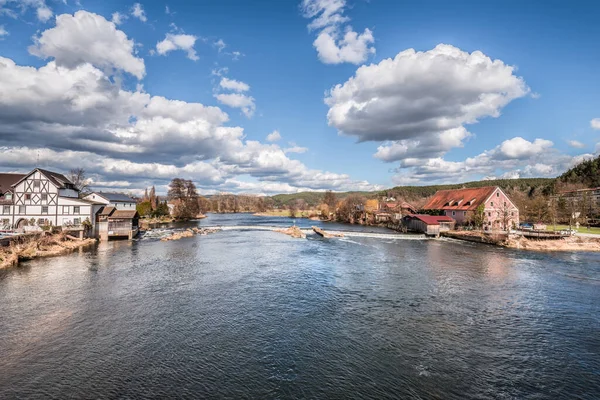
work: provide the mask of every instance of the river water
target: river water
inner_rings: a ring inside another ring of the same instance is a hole
[[[600,398],[600,255],[587,253],[530,253],[444,240],[321,239],[309,236],[308,240],[293,239],[279,233],[227,231],[170,242],[147,238],[131,242],[113,242],[67,256],[35,260],[17,268],[0,271],[0,398],[326,398],[519,399]],[[193,225],[221,225],[290,224],[288,219],[236,215],[213,215]],[[320,223],[297,219],[303,226]],[[341,229],[333,223],[324,228]]]

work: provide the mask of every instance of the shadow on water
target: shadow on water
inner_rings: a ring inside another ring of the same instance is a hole
[[[522,252],[479,245],[439,241],[391,241],[363,238],[297,240],[277,233],[228,231],[171,242],[154,239],[100,244],[91,251],[29,262],[19,268],[0,271],[0,398],[173,398],[225,397],[230,398],[446,398],[463,399],[500,398],[594,398],[600,391],[600,290],[600,258],[598,254],[580,253],[548,254]],[[193,225],[255,225],[257,218],[250,215],[213,215]],[[289,225],[289,219],[264,219],[264,225]]]

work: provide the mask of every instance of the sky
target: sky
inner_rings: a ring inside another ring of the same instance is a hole
[[[598,50],[600,2],[524,2],[348,0],[256,0],[184,1],[0,0],[0,172],[25,172],[39,167],[67,173],[72,168],[85,168],[94,189],[139,193],[152,184],[162,194],[173,177],[193,180],[203,194],[220,192],[269,194],[316,190],[378,190],[399,185],[424,185],[498,178],[555,177],[576,163],[600,153],[600,54]]]

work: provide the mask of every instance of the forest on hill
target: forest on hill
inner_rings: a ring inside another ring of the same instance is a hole
[[[557,178],[558,185],[576,185],[582,188],[593,188],[600,187],[600,156],[596,157],[596,158],[583,161],[567,171]]]
[[[522,178],[520,179],[509,179],[477,181],[455,184],[420,186],[399,186],[381,191],[365,192],[341,192],[335,193],[337,200],[343,200],[350,196],[361,196],[367,199],[378,199],[384,197],[393,197],[405,201],[414,203],[415,208],[421,206],[425,201],[439,190],[482,187],[487,186],[498,186],[510,194],[518,193],[523,196],[528,197],[533,197],[539,195],[548,195],[552,193],[555,179],[549,178]],[[316,207],[321,203],[324,196],[324,192],[300,192],[292,194],[283,194],[272,196],[274,204],[279,207],[288,206],[292,203],[301,200],[311,207]]]

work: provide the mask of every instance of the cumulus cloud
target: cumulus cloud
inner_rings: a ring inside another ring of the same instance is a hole
[[[374,141],[420,139],[424,136],[435,135],[468,124],[472,124],[485,117],[498,117],[502,108],[515,99],[526,95],[530,91],[523,79],[514,74],[514,68],[499,60],[493,60],[480,52],[467,53],[453,46],[441,44],[426,52],[417,52],[411,49],[400,52],[392,59],[386,59],[377,64],[360,67],[349,80],[332,88],[327,95],[325,101],[329,108],[327,116],[329,124],[345,134],[357,137],[361,141]]]
[[[141,4],[139,3],[135,3],[132,8],[131,11],[131,15],[143,22],[147,22],[147,18],[144,10]]]
[[[382,161],[389,162],[399,161],[408,158],[424,158],[439,157],[453,148],[462,147],[465,140],[473,136],[464,127],[460,127],[429,135],[424,135],[418,139],[407,139],[389,142],[378,147],[377,151],[374,156]]]
[[[118,30],[113,22],[108,21],[102,16],[85,11],[77,11],[74,15],[66,14],[61,15],[56,18],[56,27],[46,30],[39,36],[34,38],[34,44],[28,48],[30,53],[42,58],[54,58],[56,65],[71,68],[75,68],[80,65],[89,63],[97,67],[122,70],[136,76],[139,80],[145,76],[145,65],[143,59],[136,57],[134,51],[134,41],[127,38],[124,32]]]
[[[590,125],[592,129],[600,130],[600,118],[595,118],[590,121]]]
[[[251,118],[256,110],[255,101],[253,97],[242,94],[234,93],[228,93],[226,94],[222,93],[215,96],[218,101],[223,104],[233,108],[239,108],[243,112],[246,117]]]
[[[302,0],[301,9],[305,18],[313,19],[308,25],[309,31],[319,30],[317,37],[313,43],[319,58],[324,64],[338,64],[346,62],[356,64],[364,63],[370,55],[375,54],[375,49],[372,45],[374,41],[373,33],[368,28],[362,33],[355,32],[351,26],[346,24],[350,19],[343,15],[346,5],[346,0]]]
[[[281,136],[279,131],[278,130],[274,130],[273,132],[267,135],[266,140],[270,142],[275,142],[281,140]]]
[[[247,84],[243,82],[232,79],[229,79],[225,77],[223,77],[220,82],[220,87],[224,89],[240,92],[245,92],[250,90],[250,86]]]
[[[505,141],[499,145],[473,157],[469,157],[462,161],[448,161],[441,157],[425,159],[415,158],[405,158],[400,163],[400,167],[396,169],[397,175],[392,179],[399,184],[415,184],[424,182],[435,183],[453,183],[471,180],[486,179],[529,177],[554,177],[581,161],[594,156],[590,154],[583,154],[574,157],[561,153],[553,147],[550,141],[539,139],[529,141],[520,137],[516,137]],[[517,151],[515,145],[520,146]],[[547,163],[550,158],[552,163]]]
[[[569,140],[568,142],[569,146],[574,147],[572,148],[577,148],[582,149],[580,148],[585,148],[586,146],[585,144],[579,141],[575,140]]]
[[[540,139],[536,139],[532,142],[526,140],[521,137],[516,137],[505,141],[501,144],[497,150],[497,153],[500,158],[509,159],[525,159],[542,154],[548,150],[553,146],[553,142],[548,140]]]
[[[9,35],[9,32],[5,29],[3,25],[0,25],[0,40],[4,39],[2,38]]]
[[[86,168],[98,186],[118,188],[127,186],[128,190],[137,191],[151,184],[166,185],[171,178],[178,176],[193,180],[207,190],[223,190],[238,191],[247,189],[241,178],[248,176],[255,180],[253,184],[255,189],[292,191],[303,190],[347,190],[352,189],[367,190],[381,188],[368,182],[352,180],[348,175],[309,169],[306,165],[289,157],[290,149],[283,149],[277,145],[245,140],[244,128],[226,125],[229,119],[228,115],[219,108],[156,96],[138,90],[130,91],[123,89],[102,70],[87,62],[68,67],[53,61],[39,68],[17,65],[13,60],[0,57],[0,133],[2,169],[26,171],[39,160],[39,165],[60,171],[76,166]]]

